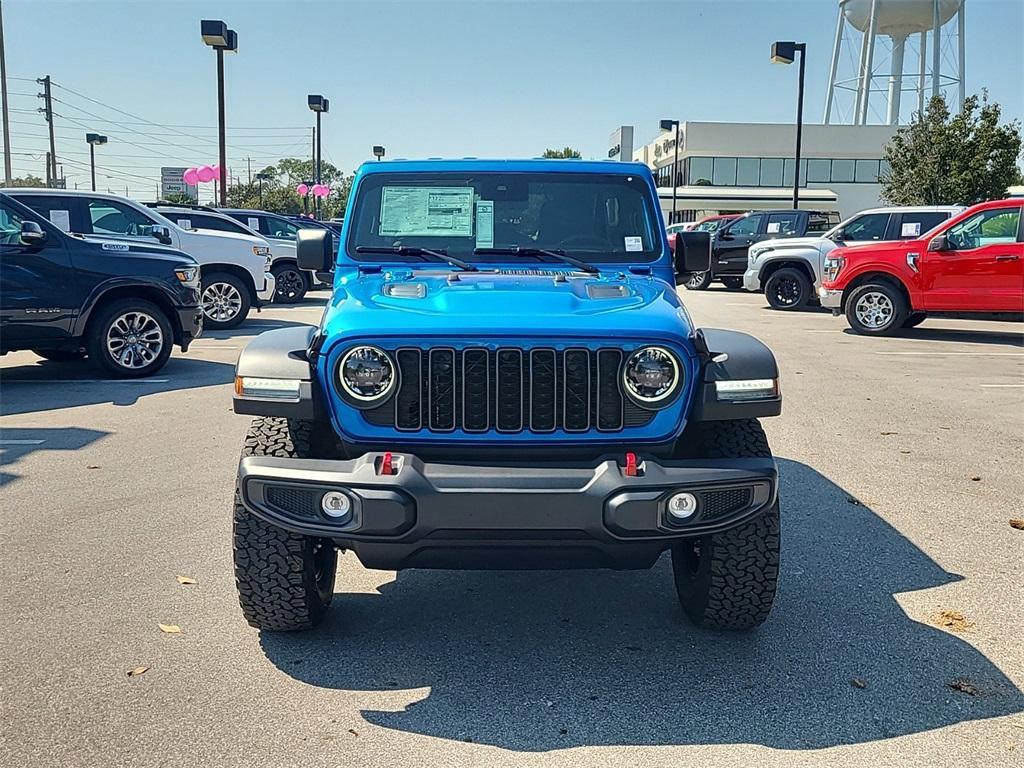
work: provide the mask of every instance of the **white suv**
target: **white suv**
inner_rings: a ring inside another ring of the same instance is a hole
[[[275,292],[274,276],[268,271],[271,251],[268,241],[253,234],[204,231],[183,228],[158,212],[130,199],[107,193],[51,189],[18,188],[2,190],[13,198],[36,211],[66,232],[101,236],[107,239],[156,240],[186,253],[200,264],[204,326],[213,329],[231,328],[240,324],[253,306],[258,308],[271,301]]]
[[[747,269],[743,276],[743,286],[750,291],[763,291],[772,309],[794,310],[814,299],[820,286],[824,261],[827,254],[837,247],[871,243],[888,240],[899,240],[916,238],[964,209],[957,206],[917,206],[880,208],[862,211],[837,225],[820,237],[776,238],[755,243],[749,247]]]

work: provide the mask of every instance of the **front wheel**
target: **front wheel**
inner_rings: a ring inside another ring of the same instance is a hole
[[[684,286],[689,290],[706,290],[711,284],[713,277],[709,270],[704,272],[699,272],[689,273],[685,278],[683,282]]]
[[[124,299],[101,307],[90,323],[86,341],[88,355],[106,374],[121,378],[138,378],[151,375],[163,367],[170,355],[173,341],[173,334],[170,322],[164,312],[153,303],[139,299]]]
[[[236,488],[233,518],[233,556],[237,590],[243,616],[250,625],[261,630],[292,631],[312,628],[322,620],[332,599],[337,566],[337,551],[330,540],[296,534],[277,527],[253,515],[240,503],[240,490]],[[317,449],[317,423],[308,421],[264,417],[254,419],[245,440],[242,456],[272,456],[286,458],[322,458],[323,449]]]
[[[286,263],[272,267],[272,272],[276,281],[274,303],[291,304],[300,302],[305,296],[310,287],[310,278],[295,265]]]
[[[673,574],[679,601],[687,617],[698,626],[717,629],[746,630],[760,625],[768,618],[777,588],[780,551],[780,525],[779,506],[777,500],[773,505],[742,525],[720,533],[685,540],[672,547]],[[766,437],[758,420],[708,422],[700,427],[696,439],[700,453],[707,458],[747,458],[772,456]]]
[[[250,293],[241,279],[230,273],[220,272],[203,276],[201,300],[205,327],[212,329],[228,329],[236,327],[247,317],[251,304]]]
[[[849,324],[856,333],[863,335],[881,336],[890,335],[900,329],[907,318],[908,310],[907,303],[899,289],[887,282],[881,282],[860,285],[851,291],[846,303],[846,316]]]
[[[811,295],[811,284],[806,275],[796,268],[780,268],[770,276],[765,284],[765,297],[771,307],[777,310],[795,310],[807,303]]]

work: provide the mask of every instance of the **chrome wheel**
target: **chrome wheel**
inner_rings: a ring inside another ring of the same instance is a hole
[[[707,281],[708,272],[695,272],[690,274],[684,283],[688,289],[698,290],[704,287]]]
[[[106,335],[106,349],[112,360],[124,368],[134,370],[144,368],[152,363],[160,356],[165,344],[164,335],[156,318],[142,311],[133,310],[118,315],[110,325]]]
[[[204,287],[202,295],[202,304],[204,316],[213,321],[222,323],[231,321],[238,315],[242,307],[242,297],[239,291],[234,285],[224,282],[216,282]]]
[[[857,320],[865,327],[871,329],[883,328],[892,322],[895,310],[892,302],[888,296],[883,293],[875,291],[869,291],[858,297],[854,310]]]

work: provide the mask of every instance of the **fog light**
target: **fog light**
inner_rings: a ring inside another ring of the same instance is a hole
[[[321,500],[321,507],[325,515],[334,519],[339,520],[349,517],[352,511],[352,503],[350,498],[344,493],[335,491],[331,491],[324,494]]]
[[[694,515],[697,509],[697,501],[694,495],[689,493],[682,492],[675,494],[668,499],[667,509],[668,515],[675,520],[684,520],[688,519]]]

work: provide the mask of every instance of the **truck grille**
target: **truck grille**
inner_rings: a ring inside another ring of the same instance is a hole
[[[385,404],[362,412],[369,423],[379,426],[392,426],[402,432],[428,431],[482,433],[487,431],[549,433],[558,430],[577,434],[593,430],[612,432],[649,423],[654,413],[640,408],[623,396],[618,383],[625,352],[615,348],[571,348],[567,349],[506,347],[490,348],[469,346],[461,349],[451,347],[399,348],[394,354],[400,377],[398,393]]]

